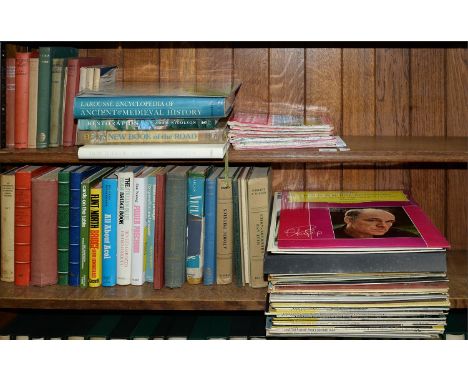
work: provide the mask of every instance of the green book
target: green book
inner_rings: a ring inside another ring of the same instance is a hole
[[[90,198],[91,188],[96,184],[100,182],[103,177],[114,169],[111,167],[105,167],[83,180],[81,184],[80,194],[81,196],[80,200],[81,204],[80,212],[80,287],[88,287],[89,273],[89,249],[90,205]]]
[[[87,332],[86,339],[93,340],[105,340],[109,339],[112,332],[117,326],[122,318],[122,315],[110,314],[104,313],[89,331]]]
[[[78,165],[74,166],[69,166],[60,171],[58,175],[58,202],[57,231],[58,281],[58,285],[68,285],[69,246],[70,214],[70,173],[81,167]]]
[[[67,59],[63,58],[54,58],[52,62],[51,89],[50,94],[50,112],[49,147],[57,147],[62,145],[63,125],[64,95],[65,94],[64,85],[66,82],[66,75]]]
[[[239,202],[239,189],[238,182],[239,178],[244,171],[248,171],[248,168],[244,168],[237,172],[233,179],[232,184],[233,212],[233,254],[232,258],[233,264],[233,277],[235,278],[237,286],[241,287],[246,284],[243,279],[242,272],[242,267],[240,231],[240,225]]]
[[[130,334],[129,338],[133,340],[143,340],[150,339],[156,328],[160,323],[163,317],[159,314],[146,314],[141,317],[139,321]]]
[[[197,317],[193,327],[192,330],[189,335],[188,340],[206,340],[208,336],[208,332],[210,331],[210,327],[212,323],[212,320],[211,315],[199,315]]]
[[[211,340],[217,339],[219,340],[224,339],[228,339],[230,333],[231,323],[231,317],[228,315],[219,314],[215,314],[211,316],[211,322],[210,329],[207,334],[207,339],[213,339]]]
[[[51,94],[52,72],[53,58],[59,58],[78,57],[78,51],[76,48],[68,47],[39,47],[39,65],[38,88],[37,124],[36,144],[37,148],[47,148],[49,143],[50,123],[50,106]]]

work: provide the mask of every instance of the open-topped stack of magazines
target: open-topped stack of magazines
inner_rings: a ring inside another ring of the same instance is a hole
[[[171,83],[119,82],[96,91],[85,89],[76,96],[74,103],[74,116],[77,120],[77,145],[85,145],[79,148],[77,155],[81,159],[222,159],[229,146],[226,123],[227,118],[231,111],[240,83],[228,84],[223,83],[206,85],[201,83]]]
[[[306,148],[315,148],[322,151],[331,150],[335,151],[340,150],[348,150],[345,142],[339,137],[334,135],[334,128],[327,109],[317,107],[316,112],[314,116],[309,116],[304,123],[304,116],[276,114],[266,114],[237,112],[233,113],[229,119],[228,124],[230,129],[229,134],[229,138],[231,143],[236,150],[263,149]]]
[[[306,337],[401,338],[438,338],[444,331],[449,306],[446,267],[446,250],[450,246],[419,206],[404,193],[397,191],[355,191],[293,192],[275,193],[264,272],[268,275],[269,302],[266,314],[267,318],[266,331],[268,336]]]

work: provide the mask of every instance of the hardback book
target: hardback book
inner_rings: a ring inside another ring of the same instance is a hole
[[[359,250],[392,249],[406,249],[449,248],[449,244],[420,207],[404,193],[399,191],[314,191],[298,192],[289,191],[282,193],[280,220],[277,237],[278,247],[282,249],[318,249],[334,249],[338,248]]]
[[[6,102],[5,98],[6,92],[6,61],[7,57],[6,46],[0,42],[0,67],[2,68],[0,72],[0,148],[6,148]]]
[[[76,123],[73,117],[73,107],[74,99],[79,90],[80,74],[80,68],[84,66],[98,64],[102,64],[102,58],[94,57],[78,57],[76,58],[69,58],[67,64],[67,78],[65,94],[64,116],[63,117],[64,121],[63,136],[63,146],[67,147],[75,145],[76,129]]]
[[[173,82],[160,83],[136,82],[120,82],[112,86],[107,86],[101,91],[95,92],[85,89],[75,98],[74,113],[75,118],[82,119],[127,119],[132,118],[141,119],[164,118],[222,118],[227,116],[232,108],[237,91],[240,87],[240,83],[228,84],[224,83],[218,84],[213,84]]]
[[[70,286],[79,286],[80,282],[80,240],[81,218],[81,184],[82,180],[98,171],[102,167],[98,166],[82,166],[70,173],[70,215],[69,220],[70,224],[69,233],[69,251],[68,282]]]
[[[139,144],[143,143],[148,144],[160,143],[163,144],[172,143],[183,144],[187,143],[208,144],[222,144],[226,142],[227,138],[227,128],[217,128],[215,129],[179,130],[157,130],[133,131],[129,130],[121,131],[112,131],[108,130],[102,131],[90,131],[78,130],[76,143],[77,145],[92,144]]]
[[[165,243],[164,264],[165,270],[164,274],[165,282],[165,286],[169,288],[177,288],[182,286],[185,281],[186,265],[185,267],[186,249],[187,219],[187,178],[192,166],[177,166],[167,173],[166,178],[165,219]]]
[[[206,179],[205,190],[205,227],[204,246],[205,254],[203,276],[203,285],[212,285],[216,283],[216,240],[217,218],[216,210],[217,202],[217,179],[224,169],[223,167],[216,167],[213,171]]]
[[[160,118],[156,119],[78,119],[78,130],[85,131],[127,131],[142,130],[146,131],[157,130],[180,130],[203,129],[213,129],[217,127],[219,119],[213,118],[208,119],[198,118]]]
[[[217,205],[216,210],[217,218],[216,241],[216,284],[230,284],[232,281],[233,244],[233,210],[232,187],[232,180],[239,168],[237,167],[230,167],[222,172],[217,179]]]
[[[203,275],[204,251],[205,212],[204,208],[205,182],[206,178],[212,169],[210,165],[204,165],[195,167],[188,172],[187,193],[188,202],[187,203],[187,232],[186,265],[186,279],[189,284],[201,284]]]
[[[27,148],[36,148],[37,121],[37,114],[38,92],[39,57],[31,57],[29,60],[29,101],[28,124],[28,141]]]
[[[146,266],[146,244],[148,228],[147,214],[148,210],[147,196],[148,190],[148,175],[154,171],[154,167],[144,167],[140,173],[134,177],[133,212],[133,242],[131,258],[131,285],[141,285],[145,282]]]
[[[102,181],[100,181],[92,186],[90,191],[89,210],[89,248],[88,252],[89,258],[89,268],[88,287],[98,287],[102,285]]]
[[[58,276],[57,257],[57,222],[58,200],[58,175],[62,168],[56,167],[45,173],[32,179],[31,186],[32,193],[31,216],[31,285],[41,286],[52,285],[56,284]]]
[[[154,276],[153,285],[154,289],[162,289],[165,283],[165,278],[164,274],[165,270],[165,240],[166,236],[165,231],[166,213],[165,215],[166,201],[166,179],[167,173],[171,171],[175,166],[173,165],[166,165],[164,169],[156,173],[156,184],[155,207],[155,219],[154,260]]]
[[[240,239],[242,262],[242,267],[243,281],[246,285],[250,283],[250,268],[249,245],[249,236],[248,213],[247,183],[247,180],[250,174],[254,167],[247,167],[247,169],[242,173],[238,179],[239,207],[239,219]]]
[[[263,261],[267,240],[269,225],[271,198],[272,194],[271,189],[271,169],[268,167],[254,167],[251,172],[247,180],[248,217],[249,237],[249,251],[250,273],[250,286],[254,288],[260,287],[264,287],[268,284],[264,280]]]
[[[36,144],[37,148],[46,148],[49,143],[50,121],[51,87],[53,58],[66,58],[75,57],[79,54],[77,48],[67,47],[39,47],[39,68],[38,91],[38,106],[37,131]]]
[[[14,271],[15,285],[26,286],[30,285],[31,275],[31,228],[32,210],[31,212],[32,200],[31,183],[33,178],[53,169],[48,166],[26,166],[15,172],[15,218],[14,222],[15,226],[14,239],[15,244],[14,255]]]
[[[117,173],[118,183],[118,209],[117,232],[117,285],[129,285],[131,282],[131,261],[133,246],[133,215],[134,193],[134,178],[143,168],[143,166],[127,166],[121,171]]]
[[[0,239],[1,245],[1,260],[0,267],[1,273],[0,277],[1,281],[10,282],[14,282],[14,258],[15,242],[14,238],[15,230],[15,173],[23,167],[17,167],[5,172],[0,175],[1,181],[1,225],[0,223],[1,233]]]
[[[85,145],[78,148],[78,159],[222,159],[224,156],[229,146],[228,142],[223,143],[211,144],[192,143],[182,144],[173,143],[162,144],[117,144],[95,145]]]
[[[63,58],[54,58],[52,61],[51,87],[50,92],[50,117],[49,138],[48,147],[57,147],[62,145],[63,125],[63,110],[65,95],[65,88],[67,77],[66,73],[67,65],[67,60]]]
[[[6,58],[6,85],[5,96],[6,112],[5,123],[6,147],[10,148],[14,147],[15,143],[15,77],[15,69],[16,63],[15,58]]]
[[[28,127],[29,105],[29,76],[30,72],[29,63],[30,58],[39,56],[37,52],[18,52],[16,55],[15,80],[15,134],[14,132],[15,140],[15,148],[28,148]]]
[[[85,288],[89,286],[90,253],[90,223],[91,191],[102,179],[106,175],[113,169],[110,167],[104,167],[86,178],[81,183],[80,191],[81,195],[80,222],[80,286]]]
[[[239,179],[241,178],[242,174],[249,171],[249,167],[244,167],[239,170],[234,177],[232,181],[233,210],[233,277],[235,278],[237,286],[241,287],[245,285],[243,268],[243,264],[241,250],[241,234],[240,223],[241,225],[239,202]]]
[[[110,174],[103,178],[102,183],[102,262],[102,286],[114,286],[117,282],[117,225],[118,213],[117,209],[118,201],[118,184],[117,173],[125,167],[121,167],[116,169]]]
[[[69,257],[69,246],[70,224],[70,176],[71,172],[76,171],[80,166],[77,165],[73,166],[69,166],[60,171],[58,175],[58,195],[57,218],[57,249],[58,285],[68,285]]]

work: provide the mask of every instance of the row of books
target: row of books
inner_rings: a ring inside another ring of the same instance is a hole
[[[90,165],[61,167],[41,166],[25,166],[12,169],[1,175],[1,279],[19,285],[49,285],[53,284],[90,287],[152,283],[156,289],[181,287],[185,281],[192,284],[228,284],[235,281],[239,286],[265,287],[263,279],[263,258],[268,224],[271,189],[270,167],[252,167],[178,166],[170,165],[162,167],[140,166],[107,167]]]
[[[266,332],[268,336],[320,337],[417,338],[437,339],[444,331],[449,304],[446,253],[449,244],[418,205],[402,191],[354,191],[312,192],[284,192],[275,194],[269,237],[268,252],[265,258],[265,272],[268,276],[268,306],[266,312]]]

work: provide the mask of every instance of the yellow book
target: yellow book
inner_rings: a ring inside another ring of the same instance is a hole
[[[90,213],[89,244],[89,287],[97,287],[101,286],[102,278],[102,242],[101,238],[102,222],[101,216],[102,200],[102,184],[101,182],[92,188],[90,195]]]

